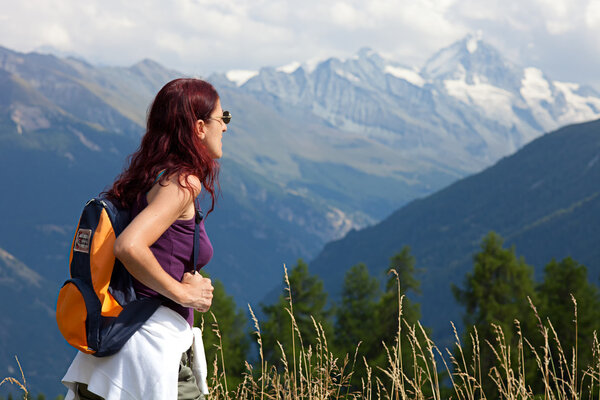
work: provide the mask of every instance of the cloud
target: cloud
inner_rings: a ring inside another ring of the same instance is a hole
[[[587,27],[591,29],[600,30],[600,0],[591,0],[589,3],[585,13],[586,17],[586,23]]]
[[[351,5],[344,2],[338,1],[332,6],[330,11],[332,22],[347,29],[353,29],[359,26],[368,26],[367,21],[368,23],[369,18],[367,18],[363,15]]]
[[[128,2],[113,0],[63,0],[57,3],[38,0],[23,0],[6,4],[0,12],[0,44],[21,51],[29,51],[48,43],[62,51],[76,53],[93,62],[116,65],[130,65],[144,58],[152,58],[168,67],[198,75],[234,69],[255,70],[263,66],[280,66],[294,62],[334,56],[345,57],[355,53],[360,47],[369,46],[409,66],[420,66],[437,50],[452,43],[470,32],[483,31],[483,39],[497,47],[515,61],[527,66],[535,66],[564,77],[572,70],[576,80],[579,66],[567,65],[570,57],[558,56],[557,51],[565,51],[571,56],[575,49],[590,62],[579,62],[591,71],[599,70],[600,65],[595,64],[599,51],[597,38],[600,33],[600,0],[336,0],[329,2],[306,0],[300,5],[292,0],[132,0]],[[578,41],[570,47],[561,44],[567,39]]]
[[[4,11],[14,21],[30,21],[26,26],[35,27],[47,20],[52,29],[51,35],[34,29],[28,34],[19,25],[0,27],[1,37],[7,38],[2,44],[20,50],[28,51],[45,44],[51,44],[63,51],[79,53],[86,58],[104,63],[130,64],[141,58],[150,57],[170,66],[187,70],[220,70],[234,68],[256,68],[266,65],[279,65],[320,57],[349,55],[365,44],[384,52],[418,60],[410,55],[436,50],[439,46],[434,37],[441,35],[455,39],[464,33],[464,29],[456,29],[442,17],[449,0],[430,0],[396,1],[382,0],[326,3],[315,0],[307,0],[301,7],[289,0],[257,0],[253,1],[223,0],[176,0],[167,3],[157,0],[121,2],[92,0],[84,2],[64,0],[59,7],[39,0],[23,0],[19,3],[8,6]],[[428,29],[433,25],[437,30]]]
[[[585,9],[589,0],[537,0],[546,23],[546,28],[549,33],[553,35],[559,35],[576,29],[580,26],[585,14]]]
[[[71,39],[69,34],[66,29],[62,25],[56,24],[44,24],[39,28],[43,36],[45,41],[50,45],[57,48],[66,48],[70,47],[71,43]]]

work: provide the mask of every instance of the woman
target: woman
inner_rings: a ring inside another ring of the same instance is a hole
[[[177,79],[166,84],[158,93],[149,111],[146,131],[139,148],[131,157],[130,165],[116,180],[106,195],[131,209],[133,220],[115,241],[114,252],[134,278],[134,285],[138,295],[164,298],[163,304],[115,356],[99,358],[79,352],[62,381],[69,389],[66,399],[198,399],[202,397],[191,371],[184,362],[193,340],[192,330],[194,311],[206,312],[211,305],[213,288],[209,279],[193,273],[193,243],[196,211],[195,200],[202,188],[211,195],[212,202],[209,214],[214,207],[218,170],[217,159],[222,156],[222,137],[232,116],[222,110],[219,97],[213,86],[199,79]],[[206,265],[212,257],[213,249],[201,221],[199,238],[198,267]]]

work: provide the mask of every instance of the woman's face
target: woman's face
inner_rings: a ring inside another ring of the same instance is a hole
[[[227,126],[221,118],[223,116],[223,112],[219,98],[216,103],[216,106],[209,118],[203,121],[199,119],[198,123],[199,133],[201,140],[208,150],[211,156],[216,159],[221,158],[223,153],[222,148],[222,140],[223,132],[227,131]]]

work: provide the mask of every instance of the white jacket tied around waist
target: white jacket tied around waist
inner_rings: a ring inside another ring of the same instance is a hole
[[[192,368],[202,394],[208,394],[208,387],[206,383],[207,367],[201,332],[198,328],[191,328],[188,322],[176,312],[162,305],[129,340],[117,354],[106,357],[99,357],[79,352],[72,363],[62,381],[69,390],[64,400],[78,400],[76,382],[88,384],[88,390],[108,400],[143,400],[152,399],[177,400],[178,369],[182,354],[194,344],[194,364]]]

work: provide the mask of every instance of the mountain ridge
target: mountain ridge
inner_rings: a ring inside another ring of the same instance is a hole
[[[330,58],[320,62],[310,73],[301,66],[292,71],[274,68],[264,68],[241,85],[240,89],[259,94],[266,101],[277,100],[304,107],[343,130],[361,132],[371,138],[396,147],[408,147],[413,151],[419,151],[420,146],[434,146],[431,142],[440,141],[457,154],[469,147],[478,151],[468,151],[451,165],[475,172],[503,156],[511,153],[542,133],[566,124],[580,122],[600,117],[600,95],[590,87],[548,80],[539,69],[520,67],[507,60],[494,48],[475,35],[470,35],[432,56],[418,72],[392,60],[386,59],[370,49],[360,49],[357,56],[344,59]],[[464,163],[468,157],[481,162],[475,163]],[[435,70],[434,66],[445,67],[444,71]],[[346,107],[349,97],[354,106]],[[534,90],[548,86],[546,91]],[[475,116],[471,108],[478,109]],[[569,97],[573,102],[564,102]],[[435,131],[446,132],[445,136]],[[449,140],[448,134],[456,139]],[[491,125],[491,130],[484,125]]]

